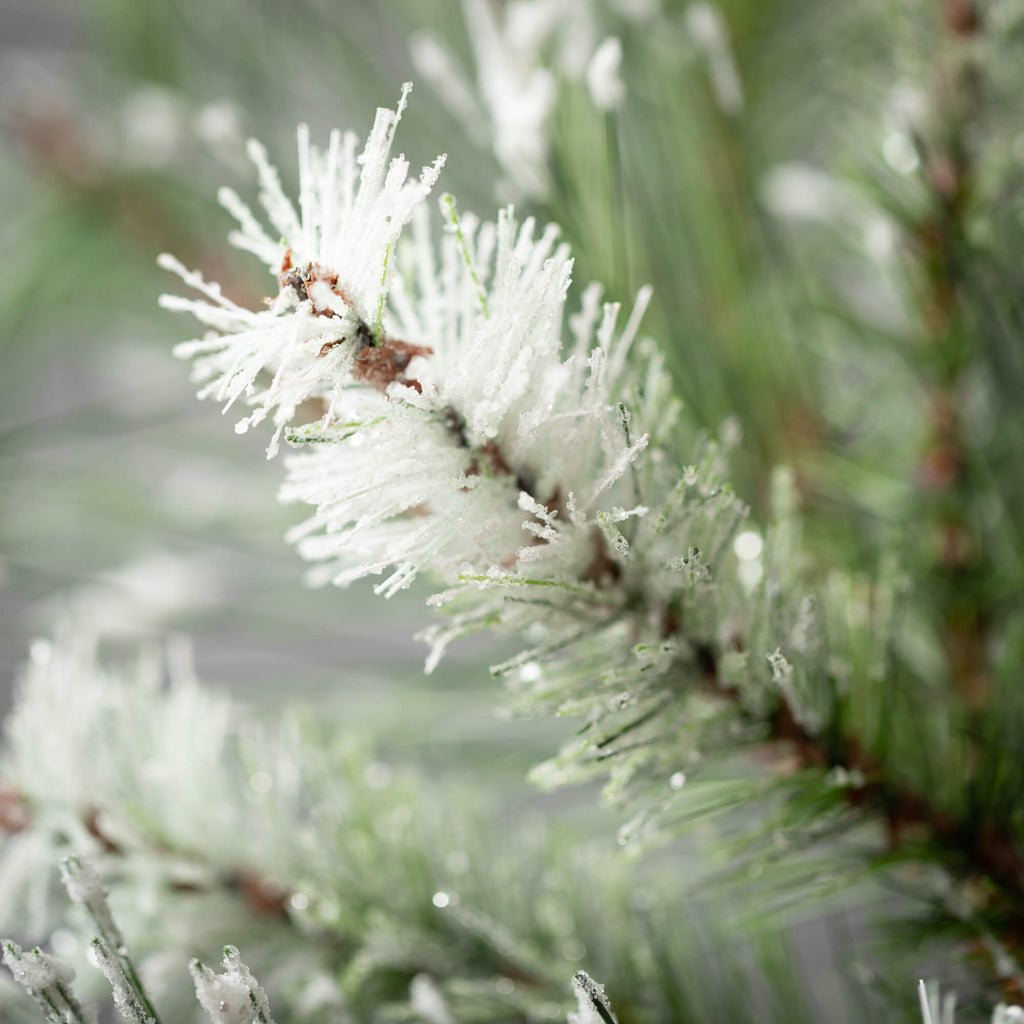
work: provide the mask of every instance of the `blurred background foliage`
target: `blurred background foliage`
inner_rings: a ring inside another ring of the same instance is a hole
[[[644,328],[665,349],[685,410],[680,453],[733,418],[744,432],[735,460],[736,488],[764,523],[774,466],[793,466],[804,515],[808,559],[825,587],[843,570],[858,588],[900,572],[915,581],[896,662],[931,693],[977,685],[977,645],[1002,646],[1007,680],[1022,660],[1018,611],[1024,554],[1021,509],[1024,375],[1020,286],[1024,141],[1020,106],[1024,4],[874,0],[832,5],[806,0],[721,0],[728,53],[716,52],[694,6],[667,0],[656,23],[622,29],[628,101],[619,113],[598,114],[579,84],[564,87],[553,118],[552,193],[525,208],[560,223],[576,254],[576,281],[602,280],[607,296],[627,303],[642,283],[656,288]],[[458,648],[437,674],[423,678],[413,633],[428,620],[418,591],[379,605],[361,591],[309,591],[281,538],[295,513],[274,503],[278,467],[262,461],[260,438],[238,439],[218,410],[195,402],[185,369],[168,354],[183,325],[154,306],[167,282],[153,261],[170,250],[245,303],[258,303],[264,286],[251,260],[224,245],[227,219],[214,202],[218,184],[252,190],[244,138],[262,138],[291,186],[294,124],[307,120],[316,139],[337,125],[362,131],[374,106],[392,104],[413,72],[406,42],[417,28],[439,29],[471,69],[470,45],[457,1],[189,0],[5,0],[0,41],[0,670],[7,690],[30,640],[61,613],[89,617],[115,644],[174,628],[194,636],[199,672],[265,709],[299,701],[368,736],[392,757],[479,784],[493,812],[570,823],[569,837],[614,836],[616,816],[593,808],[592,794],[538,798],[521,780],[570,728],[550,723],[497,721],[485,667],[494,649]],[[914,1017],[909,978],[929,964],[956,976],[941,930],[915,916],[921,906],[869,883],[830,898],[826,851],[813,869],[797,866],[806,899],[785,920],[797,937],[785,972],[820,1021]],[[447,151],[443,185],[465,209],[491,213],[500,166],[424,84],[417,84],[398,142],[415,167]],[[693,848],[673,849],[623,871],[685,873],[696,861]],[[889,914],[886,953],[874,957],[863,911]],[[742,961],[755,941],[741,937],[762,913],[738,916],[727,931]],[[1020,781],[1013,775],[992,788],[1015,815]],[[758,986],[727,1013],[758,1019]],[[957,11],[980,11],[984,33],[957,24]],[[690,1012],[724,1020],[725,1003]],[[969,1021],[973,987],[963,981]],[[842,843],[875,842],[857,832]]]

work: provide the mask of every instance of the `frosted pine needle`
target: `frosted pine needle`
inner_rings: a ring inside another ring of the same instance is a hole
[[[70,965],[36,948],[27,952],[9,939],[2,942],[3,952],[2,959],[20,986],[37,1001],[45,1013],[47,1024],[96,1024],[97,1018],[94,1011],[83,1007],[74,996],[70,988],[75,972]]]
[[[604,986],[599,984],[584,971],[578,971],[573,980],[573,986],[578,1002],[578,1012],[568,1014],[568,1024],[619,1024],[604,993]]]
[[[159,1024],[157,1015],[145,991],[108,904],[106,889],[91,864],[72,854],[61,861],[61,877],[70,899],[87,910],[99,934],[91,940],[90,947],[93,958],[111,986],[116,1008],[127,1024]]]
[[[106,889],[92,865],[75,855],[70,855],[63,859],[60,866],[61,878],[70,899],[86,909],[104,940],[116,949],[124,945],[120,931],[114,920],[109,907]]]
[[[110,984],[116,1009],[126,1024],[158,1024],[157,1018],[139,983],[137,976],[124,947],[112,947],[101,938],[95,937],[90,944],[90,949],[95,962]]]
[[[234,946],[224,946],[223,972],[218,973],[195,959],[189,966],[195,985],[197,998],[213,1024],[274,1024],[265,992],[256,980],[247,966],[241,961],[239,951]]]

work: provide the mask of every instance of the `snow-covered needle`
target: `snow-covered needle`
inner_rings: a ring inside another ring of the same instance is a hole
[[[94,1010],[82,1006],[72,993],[70,985],[76,973],[69,964],[38,949],[26,951],[9,939],[2,942],[2,959],[20,986],[37,1001],[45,1013],[47,1024],[96,1024],[97,1018]]]
[[[573,980],[573,984],[578,1003],[578,1011],[568,1015],[568,1024],[617,1024],[617,1020],[604,993],[604,986],[599,984],[584,971],[578,971]]]
[[[195,959],[189,966],[195,984],[197,999],[214,1024],[274,1024],[266,994],[249,969],[241,960],[238,949],[227,945],[224,949],[223,971],[218,973]]]
[[[106,889],[92,865],[75,855],[64,857],[61,863],[61,877],[70,899],[86,909],[98,933],[91,941],[90,948],[95,962],[107,979],[111,987],[116,1008],[127,1024],[159,1024],[156,1012],[144,989],[109,906]]]

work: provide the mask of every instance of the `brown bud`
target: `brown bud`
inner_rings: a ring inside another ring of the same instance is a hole
[[[977,33],[981,27],[981,18],[976,3],[972,0],[944,0],[943,7],[943,12],[945,23],[949,32],[955,36],[968,37]]]
[[[31,820],[30,811],[19,793],[12,786],[5,786],[0,789],[0,829],[8,833],[17,833],[27,828]]]

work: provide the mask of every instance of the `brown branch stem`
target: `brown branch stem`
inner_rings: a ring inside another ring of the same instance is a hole
[[[989,570],[967,512],[970,490],[970,453],[960,411],[965,369],[969,360],[970,334],[963,311],[963,267],[969,256],[964,227],[972,186],[972,160],[966,137],[982,111],[980,69],[965,48],[984,28],[976,0],[942,0],[942,29],[945,36],[935,89],[937,113],[944,120],[944,131],[926,148],[924,174],[932,197],[931,210],[914,231],[923,269],[920,302],[928,372],[930,434],[917,475],[934,529],[933,571],[941,588],[941,634],[953,690],[966,708],[980,710],[989,702],[990,674],[987,653],[991,610],[984,604],[982,582]]]

